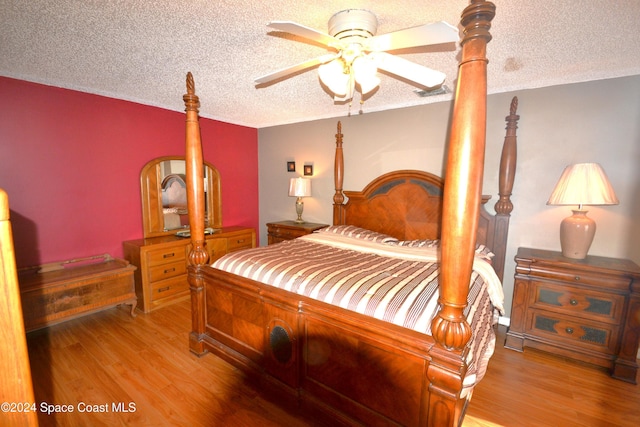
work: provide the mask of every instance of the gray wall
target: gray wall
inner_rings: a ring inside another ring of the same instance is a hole
[[[546,206],[546,201],[565,166],[572,163],[599,162],[605,169],[620,201],[619,206],[589,206],[589,215],[597,222],[597,232],[589,254],[628,258],[640,264],[640,76],[629,77],[492,95],[488,96],[487,148],[483,194],[492,194],[491,209],[497,199],[499,158],[505,133],[505,119],[513,96],[519,97],[518,161],[513,197],[515,207],[511,218],[504,286],[507,312],[509,316],[513,289],[514,257],[519,246],[559,250],[559,225],[562,219],[571,214],[570,207]],[[332,223],[333,170],[336,124],[341,119],[344,138],[345,168],[345,189],[359,190],[381,173],[399,169],[419,169],[442,175],[451,104],[448,102],[346,117],[347,107],[335,106],[345,110],[345,118],[328,119],[260,129],[258,135],[259,156],[260,242],[266,244],[266,222],[295,218],[294,199],[287,196],[289,178],[301,175],[303,164],[313,164],[312,197],[305,200],[304,219],[311,222]],[[297,173],[289,173],[286,169],[286,161],[296,161]]]

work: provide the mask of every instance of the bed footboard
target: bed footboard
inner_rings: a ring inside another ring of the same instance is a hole
[[[259,380],[271,395],[275,394],[292,404],[298,404],[321,417],[332,421],[341,420],[345,424],[423,426],[428,419],[429,384],[426,380],[433,340],[429,336],[249,280],[216,269],[206,268],[203,272],[207,300],[217,303],[207,304],[204,347]]]

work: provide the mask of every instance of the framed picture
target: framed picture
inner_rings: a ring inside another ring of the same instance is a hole
[[[287,171],[290,172],[295,172],[296,168],[295,163],[294,161],[288,161],[287,164]]]
[[[303,172],[305,176],[312,176],[313,174],[313,165],[304,165],[304,170]]]

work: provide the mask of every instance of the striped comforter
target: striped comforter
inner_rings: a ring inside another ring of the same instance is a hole
[[[313,234],[277,244],[228,254],[215,262],[213,267],[260,282],[430,335],[430,323],[437,310],[439,269],[437,247],[405,247],[392,240],[383,242],[325,232]],[[486,368],[486,363],[493,352],[495,337],[493,333],[494,309],[502,311],[503,296],[501,284],[490,264],[476,256],[465,315],[473,330],[465,385],[471,385],[480,380]]]

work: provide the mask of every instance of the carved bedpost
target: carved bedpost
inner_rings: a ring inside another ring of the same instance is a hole
[[[336,142],[335,160],[334,171],[335,193],[333,199],[334,203],[333,218],[333,225],[344,224],[344,197],[343,188],[344,168],[343,147],[342,149],[343,139],[342,141],[343,136],[341,130],[341,123],[339,120],[337,125]]]
[[[461,42],[462,52],[453,111],[445,179],[442,230],[442,255],[439,305],[440,309],[431,326],[432,335],[436,342],[430,353],[433,358],[429,365],[427,374],[431,383],[429,402],[429,426],[454,426],[462,416],[465,402],[458,400],[462,387],[462,379],[466,370],[464,361],[465,347],[471,337],[471,330],[462,312],[465,308],[475,249],[475,238],[478,226],[486,134],[487,59],[486,47],[491,38],[489,31],[495,12],[495,5],[487,1],[475,0],[462,12],[461,24],[464,29],[464,36]]]
[[[510,215],[513,209],[513,205],[511,197],[515,176],[517,153],[517,136],[516,134],[519,117],[516,113],[518,105],[518,98],[513,96],[510,107],[510,113],[505,119],[507,123],[505,139],[502,150],[499,177],[499,199],[495,205],[496,216],[495,223],[494,240],[506,241],[509,227]],[[506,245],[500,247],[501,253],[494,249],[495,255],[493,262],[498,276],[502,281],[504,274],[504,265],[506,253]]]
[[[0,188],[0,296],[0,313],[0,327],[2,331],[2,340],[0,340],[0,347],[2,354],[2,364],[0,368],[0,401],[5,402],[19,402],[20,406],[24,402],[35,402],[31,374],[29,357],[26,339],[17,270],[16,265],[8,196],[4,190]],[[25,426],[38,426],[37,412],[28,410],[6,410],[4,402],[2,415],[3,425]],[[13,408],[13,404],[6,407]]]
[[[200,269],[208,260],[204,235],[204,217],[205,213],[204,200],[204,175],[203,158],[198,115],[199,100],[195,93],[195,86],[192,74],[188,72],[186,79],[187,93],[183,96],[186,114],[186,132],[185,136],[186,146],[186,167],[187,199],[191,237],[191,250],[188,257],[189,264],[188,273],[188,280],[191,292],[192,318],[192,330],[190,336],[190,350],[199,355],[204,353],[201,337],[205,331],[205,313],[201,310],[204,305],[204,287]]]
[[[487,91],[486,74],[487,63],[486,54],[486,45],[491,38],[489,31],[491,20],[495,14],[495,5],[484,1],[475,1],[463,11],[461,23],[464,27],[465,36],[462,41],[462,53],[455,99],[445,181],[442,232],[442,278],[440,290],[441,310],[432,325],[432,333],[438,343],[448,349],[463,350],[471,335],[471,331],[461,311],[465,308],[475,248],[475,238],[477,230],[483,171],[486,134],[486,95]]]

